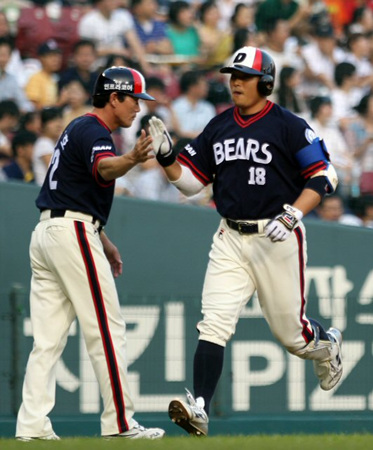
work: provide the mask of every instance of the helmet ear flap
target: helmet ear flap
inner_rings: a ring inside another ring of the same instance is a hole
[[[265,96],[269,96],[272,92],[274,87],[274,78],[273,76],[268,74],[263,74],[259,80],[258,85],[258,91],[261,95]]]

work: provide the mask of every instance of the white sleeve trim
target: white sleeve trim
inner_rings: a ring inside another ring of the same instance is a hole
[[[190,169],[183,165],[180,166],[182,170],[181,175],[178,179],[174,181],[170,181],[173,185],[177,187],[185,196],[189,197],[194,195],[200,192],[205,186],[195,177]]]

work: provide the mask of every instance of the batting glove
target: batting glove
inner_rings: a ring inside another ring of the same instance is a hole
[[[273,242],[281,241],[285,241],[290,235],[292,231],[296,226],[298,222],[302,219],[303,215],[302,211],[290,205],[286,204],[282,207],[284,207],[284,211],[273,219],[266,225],[265,230],[265,236],[269,238]]]
[[[166,167],[174,163],[176,159],[176,156],[173,151],[172,142],[171,138],[162,120],[158,118],[153,116],[149,121],[149,132],[153,140],[153,146],[157,161],[164,167]]]

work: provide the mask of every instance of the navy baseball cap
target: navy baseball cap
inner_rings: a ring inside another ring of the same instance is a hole
[[[41,44],[38,49],[38,56],[42,56],[53,53],[62,53],[56,41],[52,39],[49,40]]]
[[[334,28],[333,27],[331,23],[324,23],[317,25],[314,31],[315,36],[322,38],[334,38],[335,36]]]
[[[112,67],[105,69],[98,77],[95,84],[93,95],[94,96],[109,94],[112,92],[120,92],[127,95],[145,100],[155,100],[155,98],[146,93],[146,85],[144,76],[138,71],[129,67],[119,66],[112,66]]]

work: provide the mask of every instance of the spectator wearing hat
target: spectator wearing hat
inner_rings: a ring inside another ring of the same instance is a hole
[[[36,109],[41,109],[45,107],[54,106],[61,104],[62,99],[59,98],[58,92],[57,73],[60,71],[62,62],[62,56],[61,51],[56,42],[52,39],[41,44],[38,50],[38,56],[41,63],[41,70],[31,75],[25,87],[25,91],[28,98],[34,104]]]
[[[34,183],[34,177],[32,164],[32,160],[34,148],[34,144],[36,140],[36,135],[29,131],[21,130],[12,138],[12,147],[13,157],[10,163],[3,167],[3,173],[7,180],[11,180],[22,181],[28,183]]]
[[[59,107],[42,108],[41,115],[41,133],[36,142],[35,142],[33,158],[33,163],[35,179],[36,184],[40,186],[43,184],[46,174],[54,149],[56,142],[63,130],[63,120],[62,111]]]
[[[312,40],[302,48],[302,55],[306,65],[305,74],[307,77],[307,90],[310,96],[318,96],[321,89],[326,89],[331,90],[335,88],[334,75],[336,64],[345,60],[345,53],[342,49],[338,47],[334,30],[331,24],[327,22],[317,25],[312,33]]]

